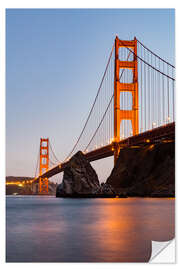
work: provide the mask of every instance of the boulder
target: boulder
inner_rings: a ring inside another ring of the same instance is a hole
[[[57,186],[56,193],[56,197],[80,197],[84,198],[111,197],[115,197],[115,193],[110,184],[105,184],[103,183],[100,185],[97,174],[85,156],[81,151],[79,151],[70,159],[67,166],[64,171],[63,179],[61,184]]]
[[[56,196],[59,197],[69,197],[79,195],[84,195],[97,194],[100,187],[98,177],[95,171],[92,167],[90,163],[81,151],[79,151],[72,157],[68,163],[67,167],[65,168],[62,183],[57,187]]]

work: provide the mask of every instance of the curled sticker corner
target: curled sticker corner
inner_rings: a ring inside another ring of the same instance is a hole
[[[169,241],[160,241],[162,242],[156,241],[151,241],[152,245],[152,250],[151,257],[149,261],[151,263],[175,263],[175,239],[173,239]]]

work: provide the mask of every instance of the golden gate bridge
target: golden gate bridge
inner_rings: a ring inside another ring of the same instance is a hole
[[[77,140],[70,153],[69,153],[61,163],[55,154],[51,145],[49,139],[41,138],[34,180],[35,183],[39,182],[39,194],[48,194],[48,179],[53,176],[63,171],[66,167],[70,159],[77,151],[81,150],[90,162],[114,155],[114,164],[120,153],[121,148],[128,147],[140,147],[145,144],[161,142],[164,143],[175,139],[175,66],[169,63],[153,52],[137,39],[129,40],[121,40],[116,36],[103,76],[94,101],[83,128]]]

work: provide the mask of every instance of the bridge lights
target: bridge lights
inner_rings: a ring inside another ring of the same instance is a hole
[[[170,116],[168,116],[167,121],[169,123],[171,119]]]
[[[156,126],[156,122],[153,122],[152,124],[152,128],[154,128]]]
[[[114,138],[110,138],[110,145],[114,140]]]

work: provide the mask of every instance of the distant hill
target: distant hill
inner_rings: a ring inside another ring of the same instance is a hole
[[[6,182],[10,182],[19,181],[30,180],[34,178],[32,177],[25,177],[11,176],[6,176]]]
[[[33,177],[26,177],[11,176],[7,176],[6,179],[6,195],[18,194],[21,195],[32,195],[37,193],[36,191],[34,192],[30,183],[30,186],[27,182],[23,183],[23,181],[29,181],[33,179]],[[54,195],[56,191],[57,184],[53,182],[49,181],[49,194],[50,194]],[[38,183],[35,184],[38,185]],[[22,185],[21,183],[22,181]]]

